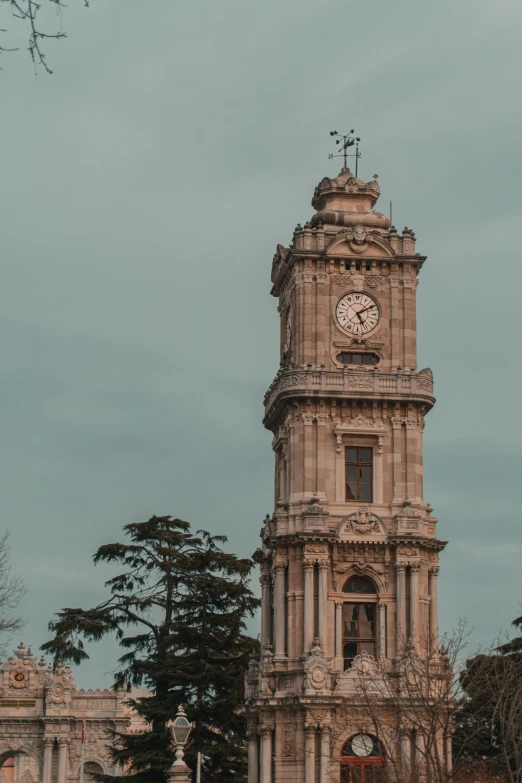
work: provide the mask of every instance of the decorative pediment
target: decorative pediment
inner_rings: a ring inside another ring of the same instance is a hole
[[[382,671],[378,661],[373,656],[363,651],[361,654],[354,657],[351,667],[347,670],[338,675],[334,690],[335,694],[351,692],[359,693],[362,690],[367,693],[368,691],[385,692],[384,687],[384,679],[385,673]]]
[[[12,656],[10,656],[0,671],[0,695],[4,697],[33,698],[43,692],[46,669],[46,663],[43,658],[37,661],[31,651],[31,647],[27,648],[21,642]]]
[[[348,229],[342,229],[330,243],[326,249],[328,255],[362,255],[389,257],[393,257],[395,253],[386,241],[382,238],[380,234],[367,231],[364,226],[360,224]]]
[[[337,531],[339,537],[350,538],[348,537],[367,538],[383,538],[387,536],[387,530],[382,520],[365,506],[361,506],[357,511],[344,518],[338,526]]]

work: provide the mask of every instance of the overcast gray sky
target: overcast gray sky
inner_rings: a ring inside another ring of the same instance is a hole
[[[68,39],[45,46],[55,75],[34,77],[29,55],[22,51],[1,56],[1,190],[2,517],[0,526],[12,529],[13,563],[27,583],[25,640],[37,646],[48,638],[46,624],[62,605],[88,605],[101,598],[102,569],[94,569],[89,556],[102,543],[119,539],[121,525],[167,512],[230,537],[230,548],[245,556],[257,546],[262,517],[273,508],[270,436],[262,427],[262,397],[278,365],[276,301],[270,297],[270,266],[276,243],[288,244],[295,224],[310,219],[313,188],[324,175],[336,176],[339,161],[329,162],[330,131],[354,128],[362,138],[361,176],[379,175],[383,212],[392,198],[394,224],[415,229],[419,251],[428,255],[419,286],[419,365],[433,368],[438,401],[425,430],[426,495],[439,519],[438,536],[450,540],[440,573],[441,625],[449,629],[463,616],[475,627],[474,643],[486,642],[517,615],[522,597],[519,493],[522,469],[520,410],[521,263],[521,137],[522,5],[516,0],[440,0],[436,3],[335,0],[163,0],[92,0],[90,10],[73,0],[62,16]],[[109,685],[116,648],[108,644],[76,673],[81,686]],[[25,30],[3,42],[25,44]],[[14,28],[2,5],[1,27]]]

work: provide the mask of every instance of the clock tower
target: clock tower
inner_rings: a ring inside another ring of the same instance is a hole
[[[272,266],[272,295],[277,298],[281,327],[279,369],[266,394],[264,424],[272,433],[275,464],[274,511],[262,530],[263,561],[262,566],[261,660],[252,660],[246,680],[245,712],[249,729],[249,783],[322,783],[382,780],[384,758],[395,752],[362,716],[360,677],[365,673],[399,678],[406,655],[421,661],[438,661],[437,577],[439,553],[445,546],[436,536],[436,518],[423,496],[422,437],[426,415],[434,404],[432,371],[417,368],[416,293],[419,272],[426,258],[417,252],[415,234],[406,227],[401,235],[375,207],[380,191],[377,181],[364,182],[344,167],[335,179],[324,178],[314,190],[311,221],[296,227],[289,247],[278,245]],[[397,726],[396,736],[403,758],[415,755],[411,728]]]

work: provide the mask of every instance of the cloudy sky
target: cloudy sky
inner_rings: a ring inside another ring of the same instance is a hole
[[[270,435],[261,427],[262,397],[277,368],[277,315],[268,277],[276,243],[289,243],[295,224],[311,217],[310,198],[319,179],[338,174],[338,162],[327,161],[331,130],[355,129],[362,138],[361,176],[379,174],[384,212],[392,198],[394,224],[415,229],[419,251],[428,254],[419,289],[420,365],[433,368],[438,401],[425,430],[426,495],[440,520],[438,534],[449,541],[440,576],[441,625],[449,629],[463,616],[476,628],[472,644],[485,643],[517,615],[522,597],[519,491],[522,471],[520,395],[521,270],[521,135],[522,5],[515,0],[440,0],[436,3],[335,0],[163,0],[92,0],[90,9],[72,0],[61,19],[69,38],[45,46],[54,75],[35,78],[21,23],[13,24],[2,5],[3,46],[20,44],[21,52],[1,55],[0,88],[2,92],[0,209],[2,270],[0,297],[2,374],[1,527],[12,529],[13,564],[27,584],[24,639],[36,647],[48,638],[47,623],[62,605],[89,605],[101,598],[104,571],[91,565],[90,555],[102,543],[119,539],[121,525],[167,512],[229,537],[233,550],[248,556],[257,545],[261,521],[272,504]],[[76,673],[81,686],[109,685],[116,649],[108,644]],[[45,18],[46,29],[53,32],[61,21],[52,14]]]

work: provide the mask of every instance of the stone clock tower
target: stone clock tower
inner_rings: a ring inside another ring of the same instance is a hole
[[[360,672],[385,671],[400,678],[401,661],[413,653],[419,661],[438,660],[437,619],[438,556],[445,544],[437,539],[435,517],[423,497],[422,436],[426,415],[434,404],[432,371],[417,368],[416,321],[417,277],[426,258],[416,251],[414,232],[406,228],[400,236],[387,217],[373,210],[380,194],[377,181],[363,182],[344,167],[336,179],[324,178],[314,190],[312,221],[296,228],[289,248],[278,245],[272,266],[272,295],[277,297],[281,323],[280,368],[265,397],[265,426],[272,432],[275,461],[274,513],[263,526],[261,661],[252,661],[246,680],[245,712],[249,726],[249,783],[322,783],[382,780],[383,757],[393,752],[361,717]],[[412,754],[409,731],[396,727],[403,756]]]

